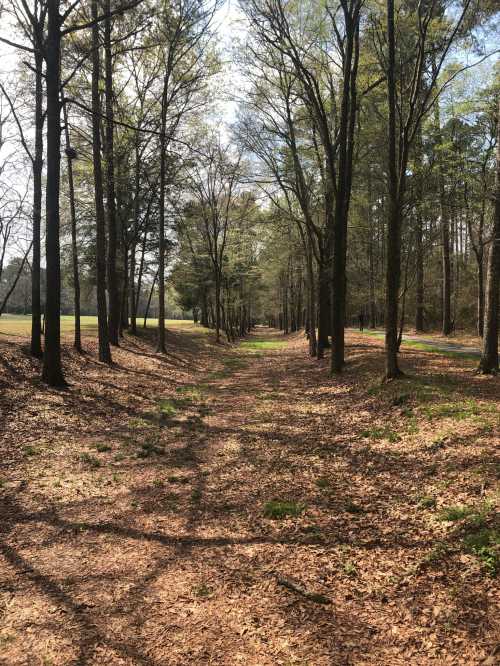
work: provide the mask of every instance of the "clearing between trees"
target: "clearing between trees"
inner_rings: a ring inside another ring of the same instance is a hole
[[[1,486],[2,520],[0,582],[2,618],[0,664],[250,665],[419,664],[497,664],[499,629],[497,572],[499,563],[498,484],[499,378],[475,375],[475,360],[451,358],[410,348],[403,350],[407,379],[381,384],[384,361],[379,338],[348,331],[348,365],[342,377],[329,377],[328,362],[307,358],[303,333],[283,336],[262,326],[238,345],[216,345],[207,329],[185,325],[167,332],[168,356],[154,354],[153,333],[126,337],[111,367],[96,361],[97,340],[86,340],[87,353],[82,357],[67,346],[63,350],[71,386],[63,391],[48,389],[39,380],[39,361],[19,353],[19,338],[1,338]]]

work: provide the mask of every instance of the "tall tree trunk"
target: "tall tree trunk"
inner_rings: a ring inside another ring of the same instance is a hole
[[[38,358],[42,358],[43,354],[41,342],[41,273],[40,269],[41,259],[41,222],[42,188],[43,150],[43,127],[44,123],[43,106],[43,55],[37,46],[35,53],[35,150],[33,164],[33,246],[31,292],[31,309],[32,317],[30,350],[32,355]]]
[[[220,342],[221,316],[221,278],[218,267],[216,267],[215,270],[215,319],[216,341],[217,343]]]
[[[166,354],[165,337],[165,204],[166,182],[166,85],[165,83],[163,93],[160,144],[160,161],[159,214],[159,253],[158,276],[158,334],[157,353]]]
[[[66,104],[63,104],[63,108],[65,131],[65,137],[67,161],[68,179],[68,188],[70,207],[71,231],[72,258],[73,278],[74,306],[74,347],[78,352],[82,352],[81,339],[81,319],[79,271],[77,237],[76,218],[75,197],[72,158],[69,130],[67,109]]]
[[[140,167],[138,141],[137,135],[135,145],[135,178],[134,191],[135,195],[134,200],[134,221],[131,241],[130,242],[130,269],[129,286],[130,294],[129,298],[130,302],[130,330],[133,335],[137,334],[137,306],[138,298],[136,298],[135,287],[136,250],[138,238],[139,218],[140,203],[139,199],[140,187]],[[142,250],[140,275],[144,257],[145,243],[143,243]],[[140,286],[138,285],[138,295],[140,292]]]
[[[146,306],[144,315],[143,328],[146,329],[147,327],[147,321],[149,313],[152,298],[154,291],[155,284],[158,277],[158,271],[157,271],[154,277],[149,294],[148,299]]]
[[[442,162],[442,157],[437,155],[438,180],[441,222],[442,265],[442,331],[443,335],[450,335],[452,331],[451,304],[451,260],[450,237],[450,224],[448,203],[446,199],[445,183],[444,172]],[[439,103],[437,101],[434,106],[434,117],[436,136],[436,144],[440,145],[442,142],[440,119]]]
[[[330,278],[327,262],[322,261],[318,269],[318,329],[317,352],[317,358],[323,358],[324,354],[324,350],[330,347],[329,336],[331,325],[331,301]]]
[[[495,201],[493,238],[489,253],[488,262],[485,298],[485,311],[482,355],[479,368],[482,373],[487,374],[497,372],[499,368],[498,345],[499,323],[500,266],[500,97],[498,101],[497,120],[496,166]]]
[[[479,337],[483,338],[484,326],[484,279],[483,252],[478,258],[477,273],[477,332]]]
[[[106,249],[105,226],[105,213],[103,197],[103,184],[102,173],[100,124],[101,120],[101,115],[99,91],[100,71],[99,36],[99,25],[96,21],[92,28],[92,110],[93,162],[96,223],[96,252],[98,330],[99,346],[99,360],[106,363],[111,363],[111,353],[109,343],[109,336],[107,314],[106,289]],[[98,15],[97,0],[91,0],[92,20],[97,21]]]
[[[105,147],[106,175],[106,197],[108,240],[107,271],[109,303],[109,339],[111,344],[119,345],[120,313],[121,311],[117,272],[117,231],[115,191],[114,156],[114,121],[113,98],[113,67],[111,42],[112,20],[109,16],[104,22],[105,81],[106,134]],[[109,14],[111,10],[110,0],[104,0],[104,13]]]
[[[386,285],[385,336],[385,373],[387,379],[397,378],[401,373],[398,364],[398,303],[401,268],[400,264],[401,244],[401,219],[402,215],[397,165],[396,138],[396,97],[395,62],[394,5],[394,0],[387,0],[387,27],[388,49],[387,83],[389,120],[388,125],[388,163],[389,185],[389,208],[387,238]]]
[[[331,357],[331,373],[338,373],[342,371],[345,361],[345,320],[347,285],[346,272],[348,219],[351,194],[355,123],[356,119],[356,84],[359,48],[359,6],[353,2],[348,12],[344,7],[345,37],[343,71],[343,88],[338,139],[339,149],[337,194],[335,204],[335,219],[333,231],[332,334],[333,345]]]
[[[61,136],[60,113],[60,60],[61,52],[60,9],[60,0],[47,0],[48,29],[45,45],[46,73],[46,89],[47,105],[46,110],[47,126],[46,219],[46,294],[45,317],[45,339],[42,374],[42,379],[52,386],[64,386],[65,382],[61,365],[60,320],[61,277],[60,272],[60,214],[59,205],[60,183],[60,154]]]
[[[416,206],[415,222],[416,226],[415,232],[416,236],[416,254],[415,258],[416,264],[416,297],[415,330],[418,332],[424,332],[424,237],[422,209],[424,192],[423,191],[422,156],[422,140],[420,129],[417,135],[416,159],[417,173],[418,182],[417,186],[418,200]]]

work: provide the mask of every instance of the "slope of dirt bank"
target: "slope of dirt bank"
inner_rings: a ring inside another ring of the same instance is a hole
[[[215,346],[207,333],[195,328],[169,333],[169,356],[157,357],[147,339],[127,338],[111,369],[96,362],[95,342],[83,358],[67,351],[68,391],[50,391],[37,381],[37,363],[21,355],[15,339],[0,342],[1,523],[0,546],[0,664],[243,665],[495,664],[498,650],[498,497],[499,379],[474,376],[472,362],[442,358],[416,350],[405,353],[406,380],[383,385],[380,341],[350,333],[346,374],[329,379],[326,364],[307,358],[304,338],[261,329],[240,346]]]

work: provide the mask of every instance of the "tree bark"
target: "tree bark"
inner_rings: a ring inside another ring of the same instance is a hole
[[[165,83],[163,93],[160,144],[160,172],[159,195],[159,253],[158,276],[158,332],[157,353],[166,354],[165,337],[165,204],[166,182],[166,85]]]
[[[394,0],[387,0],[387,27],[388,49],[387,83],[389,120],[388,125],[388,164],[389,186],[389,209],[387,237],[386,286],[385,337],[385,371],[386,379],[394,379],[401,375],[398,363],[398,303],[401,268],[400,264],[401,244],[401,219],[402,215],[397,166],[396,139],[396,97],[395,62],[394,5]]]
[[[499,323],[500,266],[500,99],[499,97],[497,113],[496,171],[494,221],[493,236],[488,258],[487,278],[486,282],[484,328],[482,354],[479,369],[482,373],[487,374],[496,373],[499,369],[498,345]]]
[[[109,321],[108,326],[110,343],[117,346],[119,342],[120,316],[121,312],[117,270],[117,228],[115,194],[114,153],[114,121],[113,98],[113,67],[111,41],[112,19],[108,17],[104,22],[105,83],[105,97],[106,117],[105,138],[106,184],[106,197],[108,240],[107,269],[109,305]],[[103,9],[106,14],[110,14],[111,8],[110,0],[105,0]]]
[[[43,150],[43,127],[44,123],[43,106],[43,57],[38,45],[35,52],[35,148],[33,164],[33,247],[31,293],[31,309],[32,317],[30,350],[32,355],[41,359],[43,355],[41,340],[41,273],[40,269],[41,259],[41,222],[42,188]]]
[[[81,338],[81,320],[80,297],[80,287],[76,220],[75,198],[72,159],[70,151],[71,146],[69,132],[67,109],[65,104],[63,104],[63,109],[64,119],[68,177],[68,185],[70,208],[71,230],[72,257],[73,279],[74,305],[74,347],[78,352],[82,353]]]
[[[60,183],[60,149],[61,143],[60,106],[60,59],[61,53],[60,0],[47,0],[47,10],[48,26],[45,46],[46,72],[47,163],[46,184],[46,294],[45,317],[45,339],[42,374],[43,380],[52,386],[65,386],[65,382],[61,362],[60,327],[60,306],[61,286],[60,263],[60,212],[59,205]]]
[[[99,91],[100,70],[99,37],[99,25],[96,21],[92,27],[92,109],[93,163],[96,217],[96,263],[98,328],[99,350],[99,360],[106,363],[111,363],[111,353],[109,343],[109,336],[107,314],[106,289],[106,249],[105,226],[105,213],[103,197],[103,186],[101,152],[101,138],[100,131],[101,113]],[[92,0],[91,6],[92,12],[92,20],[97,21],[98,14],[97,0]]]

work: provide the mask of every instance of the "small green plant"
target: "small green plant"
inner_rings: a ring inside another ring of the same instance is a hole
[[[461,520],[468,517],[474,513],[474,508],[470,506],[466,505],[457,505],[443,508],[440,512],[438,517],[441,521],[448,522],[452,522]]]
[[[154,440],[149,440],[142,443],[140,448],[137,453],[137,458],[145,458],[149,457],[154,454],[161,455],[165,453],[164,447],[156,444]]]
[[[109,445],[102,443],[97,443],[95,446],[96,450],[101,453],[108,452],[112,450],[112,447]]]
[[[495,577],[498,573],[500,569],[500,532],[494,529],[484,528],[478,532],[466,535],[463,540],[464,547],[469,552],[477,556],[481,561],[488,575]]]
[[[168,399],[164,399],[159,401],[158,405],[158,409],[161,417],[167,419],[171,418],[176,415],[177,410],[173,400]]]
[[[273,519],[283,519],[287,517],[298,517],[304,510],[304,505],[293,501],[273,500],[266,503],[264,507],[264,516]]]
[[[432,496],[424,496],[419,499],[418,506],[423,509],[434,509],[436,506],[436,498]]]
[[[28,445],[23,448],[23,451],[26,456],[34,456],[38,453],[38,449],[36,447],[29,445]]]
[[[392,443],[399,442],[401,438],[398,433],[393,430],[388,426],[381,427],[373,427],[362,431],[361,434],[362,437],[376,440],[383,439],[388,439]]]
[[[330,486],[330,482],[328,478],[326,477],[321,477],[317,479],[316,479],[315,483],[317,487],[323,490],[328,488]]]
[[[346,512],[353,514],[360,514],[364,512],[363,508],[350,500],[348,500],[345,504],[344,508]]]
[[[202,492],[200,488],[194,488],[191,494],[191,498],[193,502],[198,502],[200,501],[202,496]]]
[[[85,464],[94,469],[101,467],[101,462],[99,459],[92,455],[86,452],[85,452],[80,455],[80,461]]]
[[[447,544],[443,542],[437,542],[433,547],[429,553],[423,558],[423,563],[434,563],[443,560],[451,551],[451,547]]]
[[[204,583],[201,584],[194,588],[194,592],[195,596],[200,597],[205,597],[209,596],[212,592],[212,589]]]
[[[343,570],[346,575],[350,577],[356,577],[357,575],[357,570],[355,564],[351,561],[346,561],[343,565]]]
[[[154,479],[153,482],[153,487],[158,488],[159,488],[163,487],[164,483],[162,479]]]

